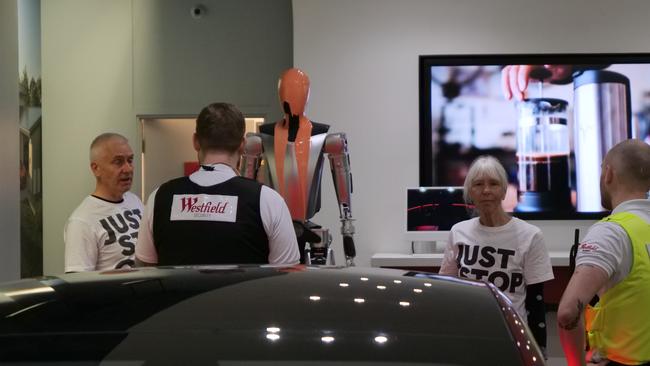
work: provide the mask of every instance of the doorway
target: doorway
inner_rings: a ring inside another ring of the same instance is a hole
[[[168,117],[155,116],[157,117],[139,116],[142,130],[142,143],[141,170],[142,174],[141,195],[143,201],[161,184],[169,180],[187,174],[187,167],[198,166],[196,153],[191,143],[195,127],[196,116]],[[259,126],[266,120],[262,117],[245,117],[246,133],[259,131]]]

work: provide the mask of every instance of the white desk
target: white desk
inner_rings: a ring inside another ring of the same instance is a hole
[[[415,254],[387,253],[376,253],[371,258],[371,267],[439,267],[442,261],[443,253]],[[567,267],[569,264],[569,251],[550,251],[549,254],[552,266],[559,267]]]

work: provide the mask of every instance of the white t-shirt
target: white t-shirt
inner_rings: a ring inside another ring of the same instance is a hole
[[[527,319],[525,306],[526,286],[554,279],[551,263],[540,229],[517,218],[512,218],[507,224],[497,227],[490,227],[480,224],[478,217],[458,223],[452,227],[440,270],[440,274],[451,274],[461,277],[491,282],[504,292],[510,299],[523,320]]]
[[[260,214],[269,244],[269,253],[268,260],[270,264],[299,264],[300,257],[297,240],[290,213],[284,199],[274,190],[266,186],[262,186],[260,197]],[[147,263],[158,263],[158,257],[153,240],[153,217],[156,189],[148,198],[142,225],[143,229],[140,233],[136,250],[136,257],[140,260]],[[189,176],[190,180],[196,184],[206,187],[221,183],[236,176],[235,172],[228,166],[217,163],[212,171],[201,169]]]
[[[65,272],[73,272],[126,268],[134,267],[134,261],[135,247],[141,220],[144,210],[141,200],[134,194],[126,191],[121,202],[116,203],[92,196],[87,196],[69,217],[64,230],[65,254]]]
[[[626,278],[631,269],[633,256],[631,242],[626,232],[619,224],[612,222],[598,222],[591,226],[579,246],[576,258],[576,266],[583,265],[593,265],[602,269],[607,273],[609,280],[605,287],[599,291],[600,295]],[[623,202],[614,209],[612,213],[628,212],[636,215],[650,224],[650,199],[636,199]]]

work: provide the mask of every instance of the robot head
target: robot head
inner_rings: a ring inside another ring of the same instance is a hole
[[[310,83],[309,78],[302,70],[296,68],[292,68],[285,71],[281,76],[278,83],[278,89],[280,101],[284,113],[290,117],[293,115],[300,116],[304,114],[306,104],[308,100]]]

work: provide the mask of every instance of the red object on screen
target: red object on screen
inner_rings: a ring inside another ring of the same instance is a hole
[[[185,162],[184,165],[184,175],[187,176],[191,175],[193,173],[198,170],[199,170],[200,164],[199,166],[199,162],[193,161],[195,162]]]
[[[439,230],[439,226],[435,225],[418,225],[420,226],[416,226],[415,230],[418,231],[437,231]]]

